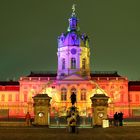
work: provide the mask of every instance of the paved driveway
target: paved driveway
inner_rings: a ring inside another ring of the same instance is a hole
[[[84,128],[79,129],[79,133],[77,134],[72,134],[67,132],[65,128],[55,128],[37,127],[0,127],[0,140],[140,140],[140,127],[138,126],[132,126],[130,127],[120,127],[114,128],[116,127],[108,128],[92,128],[82,129]]]

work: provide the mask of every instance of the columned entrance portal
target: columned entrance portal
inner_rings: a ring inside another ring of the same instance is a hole
[[[50,108],[50,102],[51,98],[46,94],[37,94],[34,98],[33,96],[34,102],[34,112],[35,116],[33,125],[46,125],[50,127],[67,127],[68,125],[67,121],[67,117],[66,115],[62,116],[60,110],[62,110],[63,109],[57,110],[54,109],[55,111],[54,115],[51,115]],[[79,116],[79,123],[78,127],[84,127],[82,128],[90,127],[98,125],[101,126],[102,124],[103,119],[107,119],[107,115],[108,97],[104,94],[94,94],[93,98],[92,96],[91,98],[92,102],[92,106],[91,110],[93,111],[92,116],[91,114],[87,114],[87,111],[83,116]],[[68,108],[65,108],[66,113],[68,112]],[[75,94],[77,92],[72,92],[72,94]],[[71,107],[72,107],[75,105],[73,104]],[[88,110],[84,110],[86,111]],[[78,107],[77,108],[78,110]]]
[[[53,115],[50,116],[50,127],[57,127],[55,128],[63,127],[67,127],[68,123],[67,125],[67,117],[66,115],[62,116],[60,111],[64,110],[63,106],[62,108],[59,108],[59,110],[55,110],[54,108],[50,109],[53,110]],[[79,114],[80,116],[79,117],[79,126],[77,127],[88,128],[92,126],[92,115],[85,112],[82,113],[83,115],[80,115],[81,114],[81,113]],[[67,112],[69,109],[70,108],[65,108],[66,114]],[[92,108],[88,108],[87,110],[89,111],[90,109],[92,112]],[[51,111],[50,114],[52,114]],[[78,110],[78,107],[77,108]],[[85,110],[86,112],[86,109]]]

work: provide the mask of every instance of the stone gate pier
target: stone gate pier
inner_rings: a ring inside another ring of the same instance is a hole
[[[50,104],[51,97],[50,97],[46,94],[37,94],[37,95],[33,97],[34,103],[34,115],[35,115],[33,124],[36,125],[48,126],[50,121],[49,120],[49,116],[50,118],[49,114]]]
[[[92,118],[93,122],[92,120],[92,126],[102,126],[103,120],[104,120],[108,118],[107,115],[108,100],[109,97],[104,94],[93,94],[95,95],[90,98],[92,102],[93,115]]]

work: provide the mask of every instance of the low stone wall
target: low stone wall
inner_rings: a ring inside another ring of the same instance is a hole
[[[140,126],[140,122],[123,122],[123,125],[126,126]]]
[[[26,123],[24,122],[0,122],[0,126],[26,126]]]

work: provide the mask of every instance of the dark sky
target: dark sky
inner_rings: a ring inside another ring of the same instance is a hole
[[[91,57],[91,71],[108,71],[117,70],[120,75],[127,76],[131,80],[140,80],[140,0],[0,0],[0,80],[7,80],[8,78],[12,79],[14,76],[17,80],[21,76],[26,76],[32,71],[40,71],[57,70],[57,58],[56,54],[57,50],[57,36],[66,31],[68,26],[68,19],[72,13],[71,7],[73,3],[76,3],[76,14],[79,19],[79,24],[81,31],[87,33],[90,39]]]

